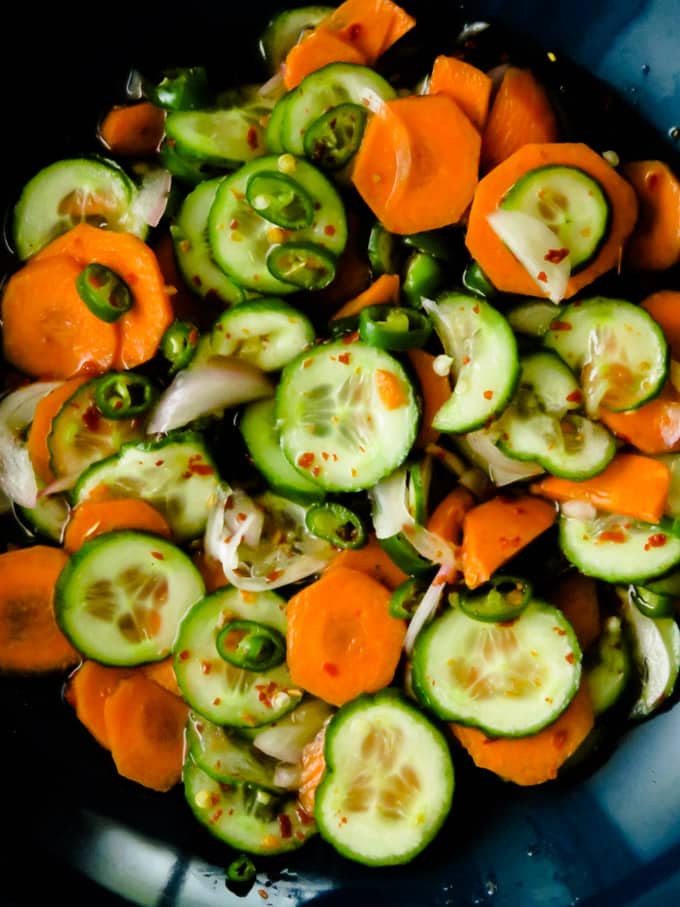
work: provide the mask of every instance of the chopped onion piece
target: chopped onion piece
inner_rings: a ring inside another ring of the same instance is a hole
[[[498,209],[487,216],[488,221],[492,229],[524,267],[543,295],[547,296],[553,303],[558,303],[564,299],[571,270],[571,260],[569,254],[558,263],[550,261],[550,252],[555,248],[556,236],[543,221],[523,212]]]
[[[404,642],[404,649],[407,654],[411,654],[416,638],[427,622],[432,618],[438,607],[446,586],[446,579],[449,574],[448,568],[442,567],[424,594],[408,626]]]
[[[234,357],[222,357],[216,356],[199,365],[180,371],[162,394],[150,416],[147,433],[164,433],[183,426],[196,419],[254,400],[272,395],[274,391],[273,385],[263,372],[248,362]]]
[[[318,733],[328,722],[334,711],[331,706],[317,698],[311,698],[280,720],[263,728],[253,739],[254,747],[269,756],[283,763],[297,763],[301,760],[304,747],[313,740]]]
[[[171,173],[167,169],[154,167],[147,170],[143,175],[141,184],[132,200],[127,217],[133,223],[141,222],[153,227],[158,226],[166,210],[172,183]]]
[[[295,790],[299,789],[301,782],[301,766],[288,763],[281,763],[274,768],[273,780],[275,785],[280,788],[287,790]]]
[[[572,500],[561,502],[560,508],[563,514],[568,517],[587,521],[594,520],[597,516],[597,510],[592,504],[586,501]]]
[[[498,487],[502,487],[506,485],[542,474],[545,470],[536,462],[514,460],[503,453],[495,444],[499,434],[492,429],[482,429],[463,435],[464,442],[478,459],[484,463],[492,482]]]
[[[238,547],[247,536],[250,544],[257,545],[262,530],[264,515],[244,492],[234,489],[224,483],[219,487],[208,514],[204,544],[207,554],[221,563],[224,571],[237,569],[239,562]]]

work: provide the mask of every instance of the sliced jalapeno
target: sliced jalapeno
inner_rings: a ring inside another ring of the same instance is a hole
[[[256,878],[256,868],[251,858],[245,854],[241,854],[232,861],[227,868],[226,873],[227,880],[233,884],[240,885],[251,883]]]
[[[482,587],[474,592],[461,592],[458,597],[458,602],[462,611],[474,619],[487,622],[502,622],[513,620],[518,617],[528,604],[533,594],[533,586],[528,580],[499,574]]]
[[[197,327],[190,322],[176,319],[165,332],[161,340],[160,349],[162,354],[170,366],[170,375],[188,366],[195,355],[200,335]]]
[[[432,331],[432,324],[425,313],[414,309],[387,304],[365,307],[359,315],[359,335],[365,343],[382,349],[398,351],[421,347],[425,345]]]
[[[274,171],[264,170],[256,173],[249,179],[246,188],[246,198],[251,207],[263,218],[278,226],[293,230],[303,229],[311,225],[314,217],[314,202],[305,188],[298,182],[285,174]]]
[[[451,237],[443,233],[439,230],[431,230],[407,235],[402,238],[405,245],[415,250],[429,255],[442,261],[450,261],[452,257],[452,245],[450,241]]]
[[[477,262],[473,260],[468,265],[464,271],[462,279],[463,284],[469,291],[485,298],[490,298],[498,295],[498,292],[481,268]]]
[[[109,323],[115,322],[133,306],[133,297],[130,289],[126,282],[115,272],[109,268],[98,263],[89,263],[80,273],[76,279],[76,286],[79,296],[93,314],[102,321]]]
[[[427,588],[427,584],[423,581],[415,577],[410,577],[395,588],[392,593],[389,604],[389,613],[393,618],[408,620],[412,618]]]
[[[290,242],[274,246],[267,256],[267,268],[274,277],[305,290],[315,290],[324,288],[334,280],[336,269],[336,258],[321,246],[310,243],[294,243]]]
[[[358,331],[359,315],[350,315],[345,317],[332,319],[328,325],[330,337],[335,338],[340,337]]]
[[[285,659],[285,640],[282,634],[271,627],[254,621],[244,620],[233,620],[223,626],[216,639],[217,650],[222,659],[235,666],[249,671],[265,671],[282,664]]]
[[[158,106],[170,110],[195,110],[204,108],[211,103],[211,95],[206,68],[200,66],[181,68],[172,68],[165,71],[157,84],[149,80],[144,80],[144,93],[146,98]]]
[[[358,515],[345,506],[335,502],[325,502],[311,506],[307,512],[305,520],[307,528],[312,534],[328,542],[336,547],[344,549],[356,549],[362,547],[366,544],[366,529]]]
[[[157,390],[148,378],[142,375],[130,372],[108,374],[97,380],[94,392],[95,404],[104,417],[115,420],[129,419],[141,415],[147,411],[155,401],[157,397]]]
[[[400,244],[395,235],[386,230],[387,229],[377,220],[371,229],[368,240],[367,251],[372,273],[375,278],[384,274],[396,274],[400,272],[401,268]]]
[[[419,307],[423,297],[430,298],[438,294],[446,282],[446,272],[440,261],[427,253],[421,252],[415,252],[409,258],[406,264],[402,287],[402,291],[410,305]]]
[[[359,147],[366,123],[367,113],[365,107],[352,103],[343,103],[332,108],[317,119],[306,129],[303,142],[304,154],[323,169],[334,170],[341,168],[353,157]]]
[[[674,613],[675,609],[676,598],[669,595],[654,592],[647,588],[639,586],[632,586],[630,590],[631,594],[631,599],[639,611],[646,616],[654,618],[669,617]]]

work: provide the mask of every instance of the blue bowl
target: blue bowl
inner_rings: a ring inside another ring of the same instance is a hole
[[[536,789],[517,789],[463,763],[457,766],[456,802],[449,821],[433,846],[409,865],[381,871],[346,862],[318,839],[287,858],[262,862],[255,887],[243,898],[224,887],[229,852],[194,822],[179,791],[157,796],[114,775],[108,754],[99,748],[59,700],[59,686],[51,679],[5,680],[0,681],[0,709],[4,730],[1,752],[5,846],[0,902],[12,907],[42,904],[61,895],[69,905],[161,905],[171,907],[339,905],[538,907],[666,907],[680,902],[680,705],[628,731],[607,757],[575,769],[559,782]],[[108,8],[97,22],[60,10],[39,14],[43,33],[52,37],[49,49],[26,58],[11,87],[5,122],[12,124],[1,202],[7,208],[23,181],[41,164],[83,148],[101,111],[122,92],[130,65],[194,64],[210,57],[236,82],[253,63],[256,36],[276,4],[251,1],[244,10],[210,3],[181,13]],[[634,147],[640,155],[664,157],[677,166],[677,129],[680,125],[680,0],[624,0],[556,5],[543,0],[469,0],[463,3],[407,3],[441,53],[451,48],[460,21],[495,21],[556,54],[555,91],[586,81],[595,99],[614,95],[616,114],[606,105],[591,124],[605,148]],[[36,29],[29,10],[19,10],[14,33],[25,38]]]

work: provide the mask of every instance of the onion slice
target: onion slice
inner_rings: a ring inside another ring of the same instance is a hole
[[[172,183],[171,172],[164,168],[155,167],[147,170],[142,177],[141,184],[132,201],[127,217],[134,223],[141,222],[151,227],[157,227],[166,211]]]
[[[503,453],[496,445],[499,435],[499,431],[493,427],[464,434],[462,439],[465,446],[469,448],[477,461],[483,463],[493,484],[497,487],[503,487],[513,483],[543,474],[545,470],[537,462],[515,460]]]
[[[446,585],[449,572],[446,567],[441,567],[424,594],[408,626],[404,642],[405,653],[410,654],[418,635],[425,625],[434,615],[441,601]]]
[[[233,357],[214,356],[203,364],[180,371],[162,394],[150,416],[147,430],[149,434],[165,433],[183,426],[200,417],[217,413],[224,409],[272,395],[275,388],[262,371],[246,361]]]

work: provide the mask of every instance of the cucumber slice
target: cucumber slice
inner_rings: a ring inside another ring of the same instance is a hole
[[[221,270],[214,262],[207,239],[207,228],[209,211],[222,178],[218,177],[200,182],[183,200],[174,222],[170,227],[177,263],[181,274],[189,288],[201,297],[216,297],[226,305],[241,303],[245,298],[245,291]]]
[[[290,50],[309,31],[315,28],[319,23],[333,12],[333,7],[318,5],[309,5],[282,11],[274,16],[267,25],[260,39],[260,51],[269,70],[272,74],[276,73]]]
[[[265,143],[268,152],[279,154],[285,151],[281,137],[281,133],[284,121],[287,114],[287,108],[294,91],[289,91],[280,97],[275,104],[266,126],[265,135]]]
[[[340,255],[344,249],[347,237],[347,224],[342,200],[332,183],[316,168],[305,160],[287,155],[267,155],[245,165],[221,182],[211,209],[208,221],[208,236],[212,253],[217,263],[228,275],[242,286],[260,293],[283,294],[295,292],[298,288],[273,276],[267,266],[267,259],[271,250],[286,244],[310,243],[335,256]],[[315,218],[311,226],[298,230],[284,230],[268,221],[249,205],[246,196],[248,183],[255,174],[269,171],[278,171],[294,178],[315,202]]]
[[[350,344],[338,340],[321,344],[301,354],[283,370],[276,397],[276,415],[284,454],[291,463],[327,491],[354,491],[368,488],[400,466],[412,447],[418,427],[419,411],[414,391],[401,364],[387,352],[357,341]]]
[[[623,633],[621,619],[617,616],[611,615],[605,622],[602,633],[595,647],[587,653],[585,663],[585,673],[591,700],[596,717],[613,707],[619,700],[627,686],[630,679],[632,665],[628,642]]]
[[[288,852],[300,848],[317,830],[314,819],[301,808],[295,794],[282,797],[250,784],[229,785],[220,783],[199,768],[190,757],[184,764],[183,777],[185,797],[196,819],[212,834],[223,842],[238,850],[253,854],[270,855]]]
[[[107,665],[130,666],[157,661],[170,654],[180,621],[191,606],[205,594],[205,586],[200,573],[188,555],[174,545],[156,535],[131,530],[105,533],[87,542],[72,556],[59,577],[55,591],[55,612],[59,625],[81,654]]]
[[[438,833],[451,807],[454,788],[454,770],[449,747],[442,733],[414,706],[392,691],[383,691],[371,696],[365,695],[342,707],[331,720],[326,730],[325,747],[326,770],[315,796],[315,813],[321,836],[345,857],[372,866],[405,864],[423,850]]]
[[[498,446],[504,454],[519,460],[537,462],[554,475],[575,480],[582,480],[601,473],[614,456],[617,449],[615,439],[602,424],[594,422],[575,412],[582,404],[582,393],[573,374],[564,361],[551,351],[545,350],[526,354],[520,358],[521,373],[518,387],[512,400],[497,423],[500,434]]]
[[[186,744],[190,755],[197,766],[215,780],[223,784],[235,784],[248,783],[278,793],[282,791],[274,782],[275,760],[254,747],[252,742],[242,736],[236,731],[214,724],[195,712],[190,712],[186,727]]]
[[[547,301],[530,299],[519,303],[511,307],[506,314],[508,322],[515,333],[539,339],[545,335],[554,323],[559,324],[563,308]]]
[[[233,666],[219,655],[216,640],[223,625],[233,619],[253,620],[271,627],[286,636],[286,601],[274,592],[244,593],[232,587],[218,590],[196,602],[181,622],[174,646],[174,670],[184,698],[192,709],[216,724],[237,727],[257,727],[275,720],[293,709],[302,698],[302,691],[294,686],[285,663],[265,671],[251,671]]]
[[[508,624],[487,623],[468,617],[459,607],[453,607],[426,626],[418,636],[413,650],[412,681],[417,698],[439,718],[478,727],[490,736],[520,737],[534,734],[557,719],[571,701],[579,686],[582,656],[574,631],[560,610],[534,598],[515,620]]]
[[[660,392],[668,373],[668,346],[662,330],[646,311],[639,306],[626,301],[604,297],[594,297],[569,304],[563,310],[559,319],[544,336],[543,343],[547,348],[555,350],[579,377],[584,396],[586,413],[596,419],[601,406],[616,412],[637,408]]]
[[[109,497],[139,497],[156,507],[168,520],[175,538],[180,542],[199,537],[205,531],[209,506],[219,484],[218,472],[199,434],[191,432],[175,434],[156,442],[126,444],[118,453],[92,466],[84,472],[74,489],[74,502],[78,503],[88,498],[102,486]]]
[[[505,318],[494,308],[481,298],[459,293],[447,293],[435,301],[423,299],[423,307],[432,320],[445,351],[453,360],[452,369],[455,381],[452,395],[436,414],[431,424],[440,431],[462,433],[481,427],[503,410],[514,392],[519,376],[519,360],[516,339]]]
[[[680,540],[667,534],[658,526],[633,520],[629,517],[602,513],[592,520],[585,520],[561,515],[559,522],[559,544],[564,554],[582,573],[613,583],[630,583],[649,585],[646,581],[664,574],[680,563]]]
[[[166,117],[165,126],[167,140],[175,145],[178,155],[199,161],[204,165],[236,169],[235,168],[262,155],[264,148],[264,131],[257,108],[235,106],[223,109],[170,111]]]
[[[61,494],[52,494],[37,498],[35,506],[30,508],[15,505],[18,515],[19,521],[28,524],[29,531],[59,544],[62,543],[64,531],[70,515],[70,507],[67,497]]]
[[[602,187],[593,177],[581,169],[564,165],[549,165],[534,169],[524,174],[505,194],[499,206],[503,209],[522,212],[540,220],[552,230],[556,238],[556,256],[566,253],[570,255],[571,272],[576,273],[593,260],[609,233],[610,217],[610,203]]]

